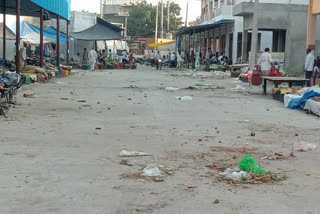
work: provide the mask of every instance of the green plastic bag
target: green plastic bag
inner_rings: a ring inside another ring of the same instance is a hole
[[[240,169],[249,173],[252,172],[257,176],[260,176],[261,174],[265,176],[266,175],[266,171],[263,169],[262,169],[260,165],[258,165],[256,160],[249,154],[248,154],[243,157],[243,159],[239,162],[238,166]]]

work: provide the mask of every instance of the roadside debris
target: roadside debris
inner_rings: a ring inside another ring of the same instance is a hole
[[[243,181],[250,180],[251,178],[251,177],[248,172],[244,171],[240,170],[242,169],[237,168],[233,169],[229,168],[224,172],[220,173],[220,175],[224,176],[229,179],[236,181]]]
[[[150,154],[142,152],[132,151],[123,150],[121,151],[119,156],[122,157],[132,157],[147,156],[153,156]]]
[[[172,91],[177,91],[181,89],[173,87],[172,87],[169,87],[165,88],[165,90]]]
[[[308,143],[301,141],[303,142],[295,143],[292,147],[292,151],[295,152],[306,152],[310,150],[312,150],[316,148],[316,145],[314,144]]]
[[[257,176],[264,175],[264,176],[266,175],[266,171],[263,169],[262,169],[260,165],[258,165],[257,161],[249,154],[245,155],[244,155],[243,159],[239,162],[238,167],[243,170],[249,173],[253,173],[252,172]]]
[[[59,98],[62,100],[69,100],[69,98]]]
[[[255,132],[251,132],[251,136],[254,137],[256,135]]]
[[[130,166],[134,166],[133,165],[128,163],[128,160],[121,160],[120,163],[120,165]]]
[[[240,85],[238,85],[233,89],[236,90],[245,90],[246,88]]]
[[[32,97],[34,94],[23,94],[23,97],[28,98]]]
[[[164,176],[164,173],[154,164],[150,164],[143,170],[143,174],[141,175],[151,177],[160,176]]]
[[[82,103],[86,103],[88,101],[84,100],[79,100],[78,102]]]
[[[221,202],[217,199],[213,202],[215,204],[219,204]]]
[[[194,99],[190,96],[184,96],[182,97],[176,97],[176,99],[183,101],[191,101]]]

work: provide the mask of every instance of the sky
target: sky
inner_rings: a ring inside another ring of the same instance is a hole
[[[182,9],[181,14],[181,16],[185,19],[183,19],[185,22],[186,12],[187,2],[189,2],[189,12],[188,21],[190,21],[195,20],[199,15],[200,17],[201,9],[201,1],[199,0],[174,0],[172,1],[178,4],[179,4]],[[71,0],[71,9],[74,10],[78,11],[82,11],[82,10],[95,13],[99,13],[100,9],[99,4],[100,4],[100,0]],[[161,0],[148,0],[146,1],[155,4]],[[163,1],[166,2],[166,0]]]

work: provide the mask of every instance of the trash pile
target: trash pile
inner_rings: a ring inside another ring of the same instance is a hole
[[[233,168],[226,168],[223,172],[219,173],[218,180],[219,181],[225,181],[229,183],[235,183],[254,184],[273,183],[282,181],[286,179],[286,176],[284,175],[268,172],[267,172],[258,164],[257,160],[253,158],[250,154],[246,154],[240,162],[239,162],[237,167]]]
[[[123,179],[133,179],[141,181],[148,181],[163,182],[167,176],[175,174],[174,173],[174,169],[170,167],[167,167],[153,163],[149,164],[145,167],[137,172],[133,173],[125,173],[121,175],[122,180]],[[119,155],[121,157],[129,157],[127,158],[134,157],[138,157],[151,156],[153,155],[144,152],[132,151],[122,150]],[[128,162],[130,161],[122,159],[120,162],[120,165],[127,166],[132,166],[134,165]]]

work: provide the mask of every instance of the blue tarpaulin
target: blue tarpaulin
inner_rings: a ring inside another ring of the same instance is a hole
[[[30,0],[33,2],[47,10],[51,12],[59,15],[64,18],[68,20],[70,20],[71,14],[71,0]]]
[[[21,36],[25,36],[27,35],[35,32],[39,34],[39,38],[40,36],[40,28],[37,27],[33,25],[29,24],[25,22],[22,22],[21,25]],[[46,37],[54,40],[54,43],[56,43],[57,33],[57,31],[53,28],[50,27],[49,29],[45,30],[44,31],[44,37]],[[60,33],[60,43],[63,44],[67,42],[67,35]]]
[[[288,108],[292,109],[303,110],[306,104],[306,103],[309,99],[313,99],[315,97],[320,97],[320,93],[317,93],[313,91],[311,91],[307,93],[301,98],[297,98],[290,101]]]

